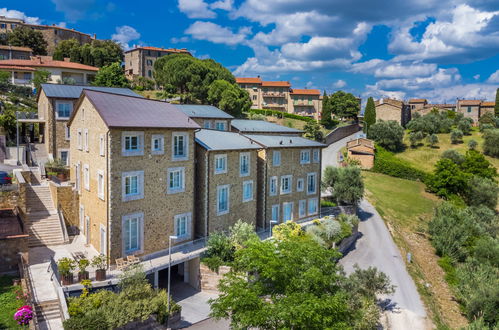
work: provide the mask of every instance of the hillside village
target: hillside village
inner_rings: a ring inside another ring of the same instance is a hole
[[[340,88],[333,92],[281,80],[266,80],[261,76],[236,76],[216,59],[202,59],[194,49],[135,46],[125,49],[117,42],[61,26],[33,24],[22,19],[0,16],[0,151],[0,328],[15,329],[27,326],[34,329],[223,329],[236,328],[285,329],[377,329],[494,329],[499,323],[497,290],[499,275],[498,250],[499,87],[495,100],[464,98],[457,94],[455,103],[433,103],[423,95],[403,100],[385,97],[357,96]]]

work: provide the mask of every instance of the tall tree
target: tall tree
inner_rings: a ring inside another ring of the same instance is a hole
[[[397,151],[401,149],[403,145],[404,129],[398,122],[392,120],[386,121],[380,120],[371,126],[368,133],[368,137],[374,140],[383,147],[390,151]]]
[[[324,89],[322,103],[321,124],[325,127],[329,129],[333,127],[334,123],[332,119],[331,105],[330,105],[329,101],[329,97]]]
[[[369,127],[375,124],[376,122],[376,111],[374,101],[372,97],[369,97],[367,101],[367,102],[364,113],[364,118],[365,132],[367,133],[369,129]]]
[[[233,84],[225,80],[216,80],[209,85],[208,94],[208,102],[235,117],[239,117],[252,106],[248,93],[235,84]]]
[[[323,133],[319,124],[315,121],[310,121],[305,124],[305,125],[303,129],[305,133],[304,132],[304,137],[310,139],[321,142],[323,141],[324,137]]]
[[[336,167],[328,166],[324,171],[322,185],[324,189],[330,189],[333,197],[339,203],[343,203],[357,205],[363,197],[364,191],[364,185],[361,173],[360,168],[356,166]]]
[[[93,40],[92,43],[81,45],[75,38],[67,40],[61,41],[57,46],[54,52],[54,59],[58,60],[62,60],[69,57],[71,61],[88,65],[100,67],[108,65],[117,62],[121,62],[123,59],[123,50],[119,44],[111,40]]]
[[[14,46],[28,47],[32,49],[34,55],[47,55],[47,43],[44,38],[42,32],[34,30],[28,27],[16,27],[13,31],[8,33],[7,40],[8,44]]]
[[[96,86],[117,87],[129,87],[129,83],[125,76],[124,71],[120,64],[117,62],[100,68],[96,75],[92,85]]]
[[[496,91],[495,108],[494,107],[495,111],[495,115],[499,117],[499,87]]]
[[[360,111],[359,104],[358,100],[353,94],[342,91],[337,91],[328,97],[328,103],[331,108],[331,112],[335,115],[342,118],[349,118],[356,119]]]

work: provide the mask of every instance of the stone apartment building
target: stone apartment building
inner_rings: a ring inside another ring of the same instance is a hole
[[[297,221],[318,216],[320,207],[321,157],[321,150],[325,145],[321,143],[296,136],[265,135],[249,134],[246,137],[261,145],[262,149],[259,151],[258,166],[258,172],[257,229],[268,229],[271,219],[279,223],[293,220]]]
[[[292,89],[291,84],[287,81],[264,81],[259,77],[236,77],[236,83],[242,88],[248,91],[252,104],[252,108],[257,109],[268,109],[281,111],[311,117],[317,120],[320,119],[320,114],[322,110],[322,99],[320,91],[316,89]]]
[[[230,130],[231,122],[234,117],[221,110],[216,107],[209,105],[201,105],[179,104],[175,104],[182,112],[192,119],[199,125],[204,128],[209,129],[214,129],[224,131]]]
[[[172,54],[184,54],[192,56],[190,52],[186,48],[181,49],[169,48],[168,49],[155,47],[148,47],[144,46],[134,48],[125,52],[125,74],[130,79],[137,77],[144,77],[149,79],[153,79],[154,63],[160,57]]]
[[[4,60],[17,59],[26,60],[31,58],[32,54],[32,49],[28,47],[22,47],[6,45],[0,45],[0,60]]]
[[[242,135],[232,132],[203,129],[196,133],[196,187],[195,232],[197,237],[203,237],[216,231],[226,231],[240,219],[254,225],[256,230],[257,206],[257,167],[258,151],[261,146]]]
[[[376,101],[375,100],[376,116],[376,121],[382,120],[386,121],[390,120],[398,122],[400,125],[404,126],[410,121],[411,117],[411,111],[409,106],[402,101],[394,99],[386,98],[382,98]]]
[[[79,194],[79,221],[81,233],[86,237],[87,242],[110,257],[111,263],[117,258],[132,254],[144,255],[168,248],[170,234],[180,237],[173,244],[185,243],[193,239],[194,182],[194,131],[200,127],[176,107],[168,103],[136,97],[84,89],[68,124],[71,131],[71,178]]]
[[[140,96],[129,89],[123,88],[85,86],[54,84],[42,84],[39,93],[37,94],[38,112],[38,119],[37,121],[40,125],[40,133],[44,142],[49,159],[60,159],[69,166],[70,144],[70,131],[67,124],[75,106],[82,92],[83,88],[93,90],[140,97]]]
[[[231,123],[231,128],[233,132],[237,132],[243,134],[253,134],[276,135],[283,135],[298,136],[302,136],[303,132],[304,131],[293,128],[280,125],[270,122],[262,120],[233,119]]]

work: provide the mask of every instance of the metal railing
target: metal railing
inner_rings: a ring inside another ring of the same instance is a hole
[[[31,280],[31,274],[29,268],[29,266],[24,262],[24,258],[23,253],[19,253],[20,260],[21,266],[20,268],[21,272],[21,277],[25,279],[27,290],[28,292],[26,293],[28,297],[27,299],[29,304],[32,306],[33,310],[33,318],[32,320],[34,329],[36,330],[39,329],[39,326],[35,309],[34,290]]]
[[[57,207],[57,212],[63,235],[63,239],[64,243],[68,243],[69,241],[69,237],[67,231],[66,225],[65,223],[65,219],[62,210],[61,205],[60,203]]]

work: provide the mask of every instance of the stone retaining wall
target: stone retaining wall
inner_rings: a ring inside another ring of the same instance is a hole
[[[200,274],[201,290],[211,292],[218,293],[218,284],[223,275],[229,272],[231,268],[227,266],[221,266],[218,271],[218,273],[211,270],[205,265],[202,262],[200,265]]]
[[[79,216],[78,212],[79,198],[77,191],[75,191],[71,185],[60,185],[53,182],[49,182],[49,187],[54,205],[56,208],[60,207],[64,217],[66,221],[71,226],[79,226]]]
[[[352,124],[347,126],[339,127],[335,129],[331,132],[325,137],[325,142],[328,146],[329,145],[340,140],[361,130],[361,127],[356,123],[357,124]]]

